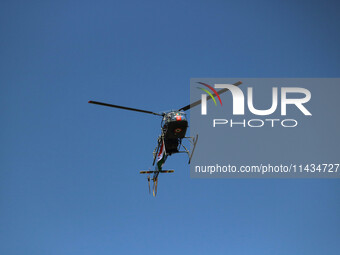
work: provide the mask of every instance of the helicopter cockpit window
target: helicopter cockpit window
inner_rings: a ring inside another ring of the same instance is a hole
[[[184,114],[180,112],[172,112],[168,114],[167,114],[165,118],[164,117],[165,122],[181,121],[186,120],[185,114]]]
[[[179,112],[175,113],[173,113],[171,117],[172,119],[172,120],[176,121],[180,121],[185,120],[185,116]]]

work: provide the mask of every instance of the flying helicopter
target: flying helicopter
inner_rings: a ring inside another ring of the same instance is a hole
[[[163,170],[163,166],[168,156],[179,153],[184,153],[188,155],[188,164],[190,164],[198,139],[198,133],[193,137],[185,135],[188,127],[188,123],[185,112],[186,111],[196,106],[201,104],[201,100],[198,100],[177,110],[173,110],[166,112],[160,113],[134,108],[111,104],[91,100],[87,102],[89,103],[104,106],[133,111],[150,114],[162,117],[161,124],[161,133],[158,138],[156,147],[153,152],[153,167],[156,163],[155,170],[140,171],[140,174],[148,174],[147,179],[148,181],[149,193],[151,193],[150,185],[150,181],[153,180],[153,196],[157,195],[158,175],[161,173],[173,173],[175,170]],[[228,91],[229,90],[225,88],[207,96],[207,100],[211,99]],[[183,143],[184,138],[192,145],[191,153],[189,150]],[[238,86],[243,83],[240,81],[232,85]],[[209,85],[199,82],[201,84],[210,87]],[[151,179],[150,174],[154,174]]]

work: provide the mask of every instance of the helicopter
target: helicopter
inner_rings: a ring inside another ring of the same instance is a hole
[[[158,177],[160,173],[173,173],[175,170],[163,170],[163,166],[168,156],[179,153],[184,153],[188,155],[188,164],[190,164],[198,139],[198,133],[194,137],[185,135],[188,127],[188,121],[184,112],[196,106],[201,104],[202,100],[198,100],[177,110],[173,110],[166,112],[160,113],[134,108],[111,104],[91,100],[87,102],[89,103],[104,106],[133,111],[150,114],[162,117],[161,124],[161,133],[158,138],[156,147],[153,152],[153,166],[155,166],[155,170],[140,171],[140,174],[148,174],[147,178],[149,190],[151,194],[150,181],[153,180],[153,196],[157,195]],[[229,89],[225,88],[207,96],[207,100],[211,99],[228,91]],[[183,143],[184,138],[192,145],[191,153],[189,150]],[[199,82],[202,85],[211,88],[211,86],[205,83]],[[239,81],[232,85],[238,86],[243,83]],[[150,174],[154,174],[151,179]]]

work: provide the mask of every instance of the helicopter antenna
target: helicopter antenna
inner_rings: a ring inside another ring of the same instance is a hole
[[[190,109],[200,104],[201,104],[201,100],[198,100],[193,103],[183,107],[178,110],[181,111],[185,111]],[[217,93],[217,95],[215,94],[212,96],[215,97],[218,95],[222,95],[221,94],[226,92],[230,89],[225,88],[220,90]],[[238,86],[242,84],[242,83],[243,82],[239,81],[233,84],[234,86]],[[207,96],[207,100],[210,100],[212,98],[209,94],[209,96]]]
[[[145,110],[138,109],[134,108],[127,107],[116,105],[100,102],[94,101],[93,101],[88,101],[88,103],[100,105],[105,106],[116,108],[127,110],[141,112],[155,115],[160,116],[164,116],[164,114],[161,114]]]

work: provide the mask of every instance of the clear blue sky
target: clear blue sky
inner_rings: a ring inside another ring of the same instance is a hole
[[[147,181],[137,171],[150,167],[156,139],[160,131],[160,121],[157,117],[86,104],[89,99],[158,111],[180,107],[189,103],[189,81],[191,77],[339,77],[340,69],[339,3],[335,1],[86,1],[5,1],[0,2],[0,105],[1,109],[0,162],[0,254],[12,255],[39,254],[223,254],[338,254],[340,229],[340,193],[339,180],[252,180],[197,180],[189,178],[189,169],[185,155],[172,156],[167,162],[167,166],[176,170],[175,174],[164,176],[159,180],[159,193],[156,199],[147,194]]]

